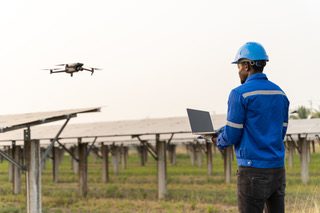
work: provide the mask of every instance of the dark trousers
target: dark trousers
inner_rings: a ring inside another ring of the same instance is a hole
[[[266,169],[255,168],[245,167],[239,167],[237,172],[238,180],[237,178],[238,192],[238,207],[240,213],[262,213],[265,205],[267,207],[265,212],[272,213],[281,213],[285,212],[285,206],[284,202],[286,182],[285,170],[284,168]]]

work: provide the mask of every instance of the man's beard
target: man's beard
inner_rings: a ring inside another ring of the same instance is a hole
[[[247,78],[243,79],[240,79],[242,85],[243,84],[244,84]]]

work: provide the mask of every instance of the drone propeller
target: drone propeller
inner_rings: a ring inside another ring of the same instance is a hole
[[[54,68],[50,69],[48,68],[46,69],[41,69],[44,70],[60,70],[60,68]]]
[[[56,64],[58,65],[54,65],[57,66],[65,66],[67,64]]]
[[[103,70],[100,68],[96,68],[92,67],[89,69],[96,70]]]

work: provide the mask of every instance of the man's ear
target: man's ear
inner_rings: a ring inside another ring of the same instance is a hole
[[[246,72],[249,72],[251,68],[251,66],[248,62],[247,64],[246,62],[245,67]]]
[[[244,67],[246,72],[250,71],[249,70],[249,64],[247,63],[246,62],[244,66],[246,67]]]

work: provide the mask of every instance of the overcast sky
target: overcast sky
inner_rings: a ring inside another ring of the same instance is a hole
[[[248,41],[257,41],[264,45],[270,58],[265,71],[270,80],[280,85],[287,94],[293,107],[312,104],[316,108],[320,103],[320,91],[318,87],[320,76],[319,64],[320,38],[320,24],[319,1],[313,0],[275,0],[209,1],[165,0],[158,1],[146,0],[89,1],[69,0],[42,1],[28,0],[0,1],[0,11],[1,41],[0,39],[1,97],[0,114],[32,112],[95,106],[105,106],[100,113],[85,118],[85,121],[131,119],[176,116],[185,116],[187,106],[219,113],[226,113],[228,95],[231,89],[239,85],[239,81],[236,67],[230,63],[241,45]],[[104,68],[91,76],[89,72],[76,73],[73,78],[64,73],[51,75],[42,68],[53,68],[55,64],[81,62],[88,66]]]

